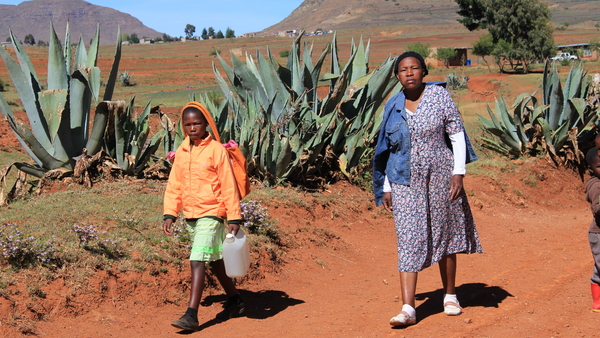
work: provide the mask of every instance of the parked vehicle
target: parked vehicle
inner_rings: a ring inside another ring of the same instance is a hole
[[[561,52],[563,53],[558,53],[556,56],[551,58],[551,60],[558,61],[568,60],[571,61],[578,60],[578,56],[576,55],[571,55],[570,53],[566,52]]]

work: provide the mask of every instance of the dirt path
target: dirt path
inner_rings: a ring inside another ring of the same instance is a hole
[[[399,312],[401,306],[396,268],[395,241],[391,218],[372,207],[371,195],[343,183],[331,187],[327,193],[339,195],[341,203],[323,207],[307,194],[308,209],[300,208],[271,207],[271,213],[281,227],[294,233],[295,247],[285,256],[286,264],[282,272],[240,287],[247,304],[246,316],[219,323],[212,320],[224,299],[218,290],[206,296],[199,314],[203,329],[190,336],[228,337],[386,337],[597,337],[600,315],[590,311],[589,276],[591,272],[591,260],[586,233],[590,218],[588,207],[584,200],[582,182],[570,173],[552,169],[542,159],[520,164],[514,172],[495,176],[479,175],[467,177],[466,184],[485,254],[459,257],[458,296],[466,311],[459,317],[446,317],[442,311],[442,292],[437,267],[429,268],[419,275],[417,311],[418,324],[397,330],[389,327],[388,320]],[[173,337],[183,334],[168,325],[184,311],[184,304],[156,306],[150,299],[157,295],[152,293],[167,291],[151,285],[122,300],[104,301],[98,307],[92,299],[88,300],[89,310],[78,316],[50,316],[49,320],[38,322],[36,330],[40,337]],[[16,335],[4,324],[0,329],[6,338]],[[539,177],[537,183],[523,183],[527,174]]]

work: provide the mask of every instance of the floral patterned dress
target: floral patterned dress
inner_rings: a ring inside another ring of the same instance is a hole
[[[417,272],[438,262],[443,256],[458,253],[481,253],[482,251],[474,221],[464,190],[454,202],[450,198],[450,184],[454,163],[453,156],[445,141],[445,132],[449,135],[464,131],[462,120],[448,92],[442,87],[435,85],[428,85],[416,110],[412,115],[406,114],[411,135],[410,186],[392,183],[392,202],[398,245],[398,268],[400,272]]]

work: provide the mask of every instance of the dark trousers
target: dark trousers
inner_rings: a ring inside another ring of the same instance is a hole
[[[589,232],[588,237],[591,250],[593,255],[594,261],[594,272],[591,278],[591,282],[600,285],[600,233],[595,233]]]

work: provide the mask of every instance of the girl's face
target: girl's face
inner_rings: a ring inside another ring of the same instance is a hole
[[[206,131],[208,124],[201,112],[193,111],[189,111],[185,110],[182,120],[184,133],[189,136],[192,141],[201,140],[206,136],[207,131]]]
[[[600,178],[600,157],[596,156],[593,160],[590,166],[590,169],[594,176]]]
[[[398,65],[398,70],[397,77],[400,82],[404,88],[409,90],[413,89],[417,89],[423,86],[424,71],[420,63],[416,58],[412,57],[407,57],[402,59]]]

